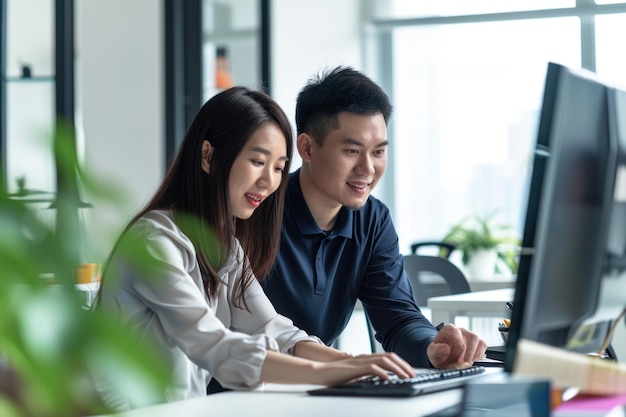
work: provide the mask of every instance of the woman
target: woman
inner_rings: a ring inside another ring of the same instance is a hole
[[[188,130],[176,158],[155,196],[130,222],[108,261],[104,273],[98,306],[103,312],[119,315],[120,319],[154,342],[166,354],[171,383],[163,394],[162,402],[205,395],[208,382],[213,376],[229,389],[251,389],[264,382],[332,385],[364,375],[377,375],[386,379],[389,371],[403,378],[412,376],[414,370],[395,354],[362,355],[356,358],[326,346],[317,338],[294,327],[291,321],[276,312],[257,282],[268,274],[278,251],[284,196],[292,153],[292,132],[287,118],[278,105],[265,94],[235,86],[215,96],[202,107]],[[137,406],[117,392],[117,409]],[[128,248],[144,248],[146,260],[136,263],[137,254],[130,256]]]

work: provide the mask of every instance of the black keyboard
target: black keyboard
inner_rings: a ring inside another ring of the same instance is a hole
[[[393,376],[388,380],[383,380],[378,377],[369,377],[331,387],[307,391],[311,395],[336,395],[359,396],[413,396],[462,386],[470,379],[477,377],[485,372],[485,368],[481,366],[473,366],[468,368],[448,370],[417,368],[415,377],[404,379]]]

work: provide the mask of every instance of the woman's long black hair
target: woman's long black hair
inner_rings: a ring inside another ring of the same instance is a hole
[[[235,219],[231,212],[228,190],[229,178],[233,163],[253,133],[264,124],[273,123],[280,129],[286,140],[287,157],[291,160],[293,152],[293,142],[292,129],[286,115],[276,102],[266,94],[243,87],[233,87],[216,95],[206,102],[195,117],[182,142],[175,158],[157,192],[147,204],[130,222],[126,229],[148,212],[154,210],[171,210],[180,229],[194,242],[206,292],[210,297],[216,294],[221,282],[217,273],[226,255],[233,252],[233,236],[237,237],[249,262],[243,262],[242,276],[233,294],[234,305],[247,308],[244,292],[255,277],[262,280],[269,272],[278,254],[285,192],[289,173],[289,161],[285,167],[279,188],[260,205],[249,219]],[[213,147],[208,175],[202,168],[202,142],[207,139]]]

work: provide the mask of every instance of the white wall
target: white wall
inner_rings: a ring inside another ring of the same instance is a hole
[[[77,0],[76,8],[77,107],[82,108],[82,130],[78,132],[84,136],[85,163],[89,170],[103,179],[120,185],[128,195],[123,205],[109,206],[96,205],[90,212],[90,223],[94,225],[92,241],[99,243],[98,251],[104,256],[122,225],[152,194],[162,178],[164,170],[164,91],[163,2],[159,0]],[[307,80],[321,69],[338,65],[349,65],[361,70],[362,47],[360,39],[361,17],[361,0],[320,0],[313,2],[306,0],[274,0],[271,5],[272,94],[293,122],[296,96]],[[294,167],[299,166],[299,160],[295,160]]]
[[[112,207],[95,204],[89,215],[97,227],[92,242],[99,242],[105,251],[111,247],[105,234],[115,235],[126,219],[138,209],[152,195],[163,176],[164,166],[164,67],[163,2],[159,0],[78,0],[76,4],[77,107],[82,109],[82,129],[78,132],[84,136],[85,163],[89,171],[102,179],[119,185],[127,194],[123,202]]]
[[[297,94],[311,76],[325,68],[340,65],[347,65],[362,70],[361,15],[362,1],[358,0],[273,0],[271,4],[271,70],[272,96],[281,106],[290,118],[295,132],[295,105]],[[300,158],[295,158],[292,169],[300,165]]]

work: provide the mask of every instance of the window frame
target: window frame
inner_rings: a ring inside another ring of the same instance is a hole
[[[494,13],[448,16],[433,16],[409,18],[391,18],[387,19],[377,18],[373,15],[375,0],[368,0],[365,10],[366,29],[364,33],[365,55],[365,69],[381,86],[385,91],[389,92],[391,101],[395,102],[393,95],[394,88],[393,72],[393,30],[402,27],[415,27],[453,25],[468,23],[484,23],[567,17],[578,17],[580,22],[581,67],[596,72],[595,17],[599,15],[619,14],[626,13],[626,2],[611,4],[597,4],[592,0],[576,0],[575,6],[571,7]],[[374,194],[388,205],[392,218],[397,218],[396,195],[394,164],[390,163],[387,170]],[[388,128],[388,136],[394,138],[393,117]],[[388,151],[390,161],[395,160],[393,145]]]

